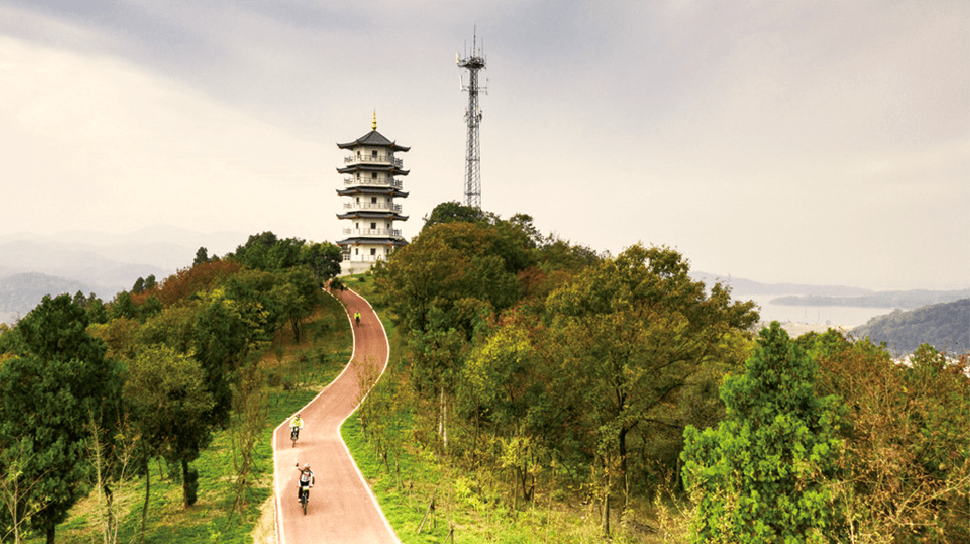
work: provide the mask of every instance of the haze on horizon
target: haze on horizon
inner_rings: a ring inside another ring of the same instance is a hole
[[[407,167],[404,236],[413,237],[436,204],[461,198],[465,137],[464,106],[454,54],[470,46],[473,30],[484,43],[489,91],[481,99],[482,207],[501,216],[529,213],[540,230],[614,255],[635,242],[675,247],[691,260],[692,268],[765,282],[856,285],[876,289],[942,289],[970,287],[970,3],[963,1],[918,2],[615,2],[603,3],[530,1],[450,3],[423,1],[335,5],[329,2],[192,3],[133,0],[71,2],[0,0],[0,177],[3,186],[0,237],[20,232],[47,234],[77,230],[126,233],[161,224],[202,232],[274,233],[320,241],[338,239],[342,153],[335,145],[366,134],[375,111],[380,133],[412,149],[401,155]]]

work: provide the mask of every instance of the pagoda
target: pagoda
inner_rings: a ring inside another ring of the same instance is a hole
[[[370,132],[349,143],[337,143],[338,148],[351,151],[344,159],[344,166],[336,168],[339,173],[348,175],[343,180],[343,187],[337,189],[337,194],[345,199],[343,205],[344,212],[337,215],[338,219],[350,221],[343,230],[344,238],[336,243],[343,251],[342,273],[347,274],[359,273],[368,270],[377,260],[386,259],[393,249],[407,244],[400,230],[394,228],[394,222],[408,220],[407,216],[401,215],[402,206],[394,203],[396,198],[408,198],[408,193],[402,190],[404,184],[397,176],[407,176],[409,171],[403,169],[403,160],[395,158],[394,152],[407,152],[411,148],[395,144],[376,131],[376,112]]]

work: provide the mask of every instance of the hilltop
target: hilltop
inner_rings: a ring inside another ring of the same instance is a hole
[[[970,350],[970,298],[954,302],[930,305],[911,311],[897,310],[887,315],[874,318],[864,325],[851,330],[852,335],[858,338],[868,337],[874,343],[885,342],[890,350],[900,355],[913,352],[919,345],[926,343],[934,346],[937,350],[955,353],[963,353]]]

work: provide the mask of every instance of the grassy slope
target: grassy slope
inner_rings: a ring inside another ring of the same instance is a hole
[[[270,441],[273,429],[282,421],[307,403],[328,383],[337,376],[350,357],[351,336],[348,322],[342,307],[335,299],[326,296],[323,306],[304,328],[304,342],[297,346],[285,338],[281,349],[270,350],[259,363],[268,376],[265,390],[268,395],[266,425],[256,449],[257,480],[247,495],[243,519],[237,513],[229,521],[228,516],[235,494],[230,482],[235,472],[234,454],[229,430],[217,433],[212,444],[191,466],[199,470],[199,502],[186,510],[181,505],[181,485],[164,475],[168,471],[163,462],[153,461],[151,465],[151,492],[145,538],[145,543],[253,543],[251,534],[260,515],[260,507],[272,494],[272,451]],[[66,522],[57,528],[57,542],[65,544],[103,542],[99,527],[97,492],[77,504]],[[116,510],[123,514],[118,542],[137,541],[145,490],[145,479],[141,477],[124,482],[115,488]],[[28,542],[43,542],[41,535],[35,535]]]

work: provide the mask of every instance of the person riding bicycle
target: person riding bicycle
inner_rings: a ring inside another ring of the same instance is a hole
[[[313,472],[310,468],[310,463],[305,463],[302,469],[300,467],[298,462],[295,467],[301,471],[298,490],[298,500],[302,500],[303,496],[303,487],[306,486],[313,487],[315,484],[315,478]]]
[[[304,425],[303,421],[300,414],[298,414],[292,418],[290,422],[290,426],[291,432],[295,430],[298,438],[299,433],[302,429]]]
[[[360,314],[359,312],[355,312],[354,318],[357,326],[359,326],[360,320]]]

